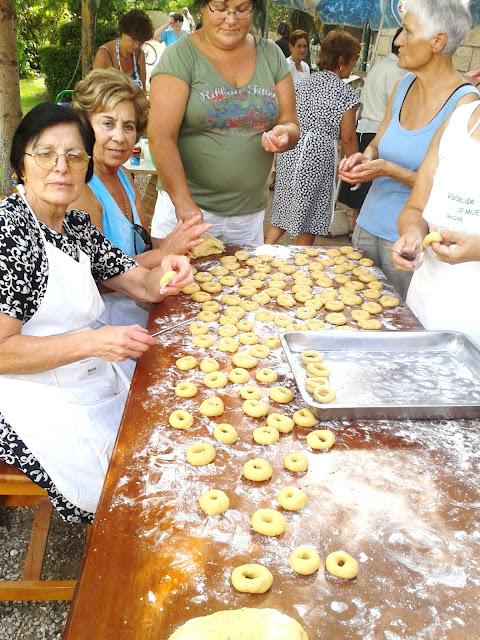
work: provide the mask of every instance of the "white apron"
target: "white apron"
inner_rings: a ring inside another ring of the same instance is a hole
[[[468,123],[474,110],[479,106],[480,102],[474,102],[460,107],[452,114],[450,122],[442,137],[439,148],[439,159],[430,196],[423,214],[431,230],[441,228],[480,236],[480,181],[479,176],[480,154],[480,142],[472,138],[473,131],[480,125],[480,119],[469,132]],[[409,288],[406,303],[427,330],[444,329],[463,332],[480,345],[480,261],[451,265],[438,260],[430,247],[425,251],[422,266],[415,271]]]
[[[95,512],[102,488],[128,391],[128,382],[118,367],[114,364],[98,358],[90,358],[39,373],[0,376],[0,412],[42,465],[61,494],[74,505],[86,511]],[[89,327],[103,311],[103,304],[92,276],[89,257],[79,249],[79,263],[47,242],[39,226],[45,248],[49,267],[47,288],[41,305],[32,318],[22,326],[22,335],[51,336],[82,330]]]

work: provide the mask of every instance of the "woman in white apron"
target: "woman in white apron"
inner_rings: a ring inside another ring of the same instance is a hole
[[[150,271],[137,265],[134,260],[112,245],[81,211],[65,212],[92,174],[90,157],[93,138],[90,131],[72,110],[46,103],[30,111],[21,122],[12,141],[11,163],[19,177],[19,192],[0,202],[0,243],[2,250],[0,265],[0,459],[14,465],[47,490],[62,516],[69,521],[89,520],[96,509],[128,391],[128,381],[116,363],[126,358],[139,356],[157,342],[139,325],[91,329],[105,308],[97,287],[98,283],[146,302],[160,301],[164,296],[177,293],[192,277],[188,259],[177,256],[167,256],[158,267]],[[160,291],[159,279],[167,269],[178,272],[170,286]]]
[[[72,103],[74,109],[89,120],[94,130],[96,139],[93,150],[94,174],[77,199],[69,208],[87,211],[92,221],[112,243],[128,255],[135,257],[138,263],[147,268],[154,268],[169,253],[184,255],[200,242],[200,236],[209,229],[209,225],[203,224],[199,216],[186,223],[178,223],[174,231],[153,249],[149,235],[146,229],[147,224],[141,200],[131,176],[122,166],[128,159],[135,144],[144,131],[148,115],[148,102],[144,93],[124,74],[114,68],[92,71],[76,85]],[[146,326],[149,308],[117,292],[105,292],[101,294],[106,309],[98,321],[103,324],[121,325],[134,323]],[[135,360],[129,359],[121,363],[122,370],[131,380],[135,367]]]
[[[393,247],[392,259],[397,269],[412,270],[412,264],[418,263],[424,236],[430,231],[439,230],[443,238],[442,243],[435,242],[423,252],[423,261],[414,274],[407,294],[407,303],[426,329],[445,329],[463,332],[480,345],[480,296],[477,284],[480,277],[480,183],[478,171],[480,159],[480,101],[460,106],[435,136],[419,172],[412,194],[400,216],[398,225],[400,237]]]

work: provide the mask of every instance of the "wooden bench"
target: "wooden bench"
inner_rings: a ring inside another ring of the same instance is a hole
[[[0,601],[15,600],[29,601],[36,600],[72,600],[76,580],[41,580],[41,574],[52,515],[52,505],[45,490],[36,485],[21,472],[5,463],[0,461],[0,507],[18,507],[23,506],[36,507],[35,515],[28,547],[23,568],[21,580],[0,580]]]

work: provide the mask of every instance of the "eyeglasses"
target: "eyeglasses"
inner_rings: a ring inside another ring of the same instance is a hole
[[[59,157],[65,156],[66,161],[69,168],[74,171],[83,169],[87,166],[91,157],[85,151],[78,149],[72,149],[63,154],[59,154],[53,149],[47,149],[31,153],[25,152],[26,155],[33,157],[37,166],[43,169],[52,169],[57,165]]]
[[[246,7],[240,7],[235,10],[231,11],[226,8],[222,9],[214,6],[213,8],[207,3],[208,7],[215,17],[224,20],[231,14],[237,19],[240,20],[248,19],[252,15],[253,11],[253,6],[249,5]]]
[[[152,242],[151,237],[148,231],[140,225],[136,223],[133,224],[134,233],[133,237],[135,254],[136,255],[145,251],[152,249]],[[145,248],[140,252],[138,251],[137,246],[137,235],[139,236],[145,245]]]

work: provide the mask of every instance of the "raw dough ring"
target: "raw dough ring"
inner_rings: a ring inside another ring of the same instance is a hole
[[[424,238],[423,241],[423,246],[426,250],[433,242],[442,242],[443,238],[440,232],[438,231],[428,233]]]
[[[226,511],[230,505],[229,499],[226,493],[220,490],[215,489],[211,489],[202,494],[199,500],[199,504],[202,510],[208,515],[217,515]]]
[[[203,381],[205,385],[210,388],[218,388],[225,387],[228,381],[226,376],[222,372],[218,371],[211,371],[213,372],[206,373]]]
[[[329,430],[325,429],[323,430],[315,430],[309,433],[306,439],[307,443],[312,449],[319,450],[325,450],[329,449],[334,445],[335,441],[335,435]]]
[[[251,356],[252,356],[256,358],[267,358],[270,354],[270,349],[264,344],[256,344],[252,346],[251,346],[249,350],[250,357]]]
[[[211,444],[203,442],[199,442],[192,445],[187,449],[186,458],[189,463],[195,466],[203,466],[209,464],[214,460],[216,456],[216,452],[215,448]]]
[[[382,324],[378,319],[374,318],[369,318],[371,319],[366,319],[357,321],[357,324],[359,328],[366,330],[378,330],[382,329]]]
[[[246,564],[236,567],[233,571],[231,577],[231,581],[234,588],[241,593],[265,593],[271,586],[273,582],[273,577],[270,571],[265,566],[258,564]]]
[[[271,400],[275,402],[280,404],[284,404],[289,402],[293,399],[294,395],[292,391],[286,387],[278,386],[276,387],[272,387],[269,392],[269,396]]]
[[[339,313],[334,312],[327,314],[325,317],[325,321],[331,324],[339,326],[344,325],[346,324],[347,320],[344,314],[341,312]]]
[[[204,358],[200,363],[200,370],[205,373],[210,373],[219,370],[220,366],[220,365],[217,360],[216,360],[212,358]]]
[[[319,351],[313,350],[308,350],[301,353],[301,359],[302,363],[307,364],[314,364],[319,363],[323,361],[323,355]]]
[[[239,344],[237,340],[231,337],[223,337],[217,342],[217,347],[220,351],[234,353],[238,350]]]
[[[258,444],[264,445],[268,445],[273,444],[279,440],[279,433],[276,428],[267,425],[267,426],[260,427],[254,430],[253,435],[254,441]]]
[[[232,361],[235,366],[241,368],[246,369],[250,369],[256,367],[258,362],[257,359],[250,354],[246,352],[237,352],[232,355]]]
[[[260,400],[262,396],[262,390],[258,386],[252,385],[245,385],[240,391],[240,398],[247,400]]]
[[[169,424],[174,428],[180,430],[187,430],[192,426],[193,422],[193,418],[192,414],[184,410],[179,409],[172,412],[169,417]]]
[[[288,563],[293,570],[301,575],[311,575],[321,567],[321,560],[319,555],[313,548],[306,546],[299,546],[289,555]]]
[[[192,369],[196,367],[197,365],[197,361],[195,357],[191,356],[184,356],[176,361],[176,364],[177,368],[183,371]]]
[[[391,295],[382,295],[379,300],[379,303],[385,308],[394,308],[400,304],[400,300],[396,297]]]
[[[247,345],[253,345],[258,344],[260,340],[258,336],[254,333],[251,331],[247,331],[247,332],[242,334],[239,338],[239,342],[242,344]]]
[[[235,443],[238,437],[237,431],[231,424],[225,423],[219,423],[215,428],[213,432],[214,438],[219,442],[223,444],[231,444]]]
[[[221,398],[214,396],[204,400],[200,405],[199,410],[201,414],[207,417],[214,417],[222,415],[224,412],[224,404]]]
[[[193,344],[198,347],[201,348],[205,348],[205,349],[209,347],[213,344],[213,337],[209,335],[195,335],[192,339]]]
[[[318,421],[310,409],[305,407],[295,411],[292,417],[295,423],[296,424],[301,427],[311,427],[317,424]]]
[[[278,377],[275,371],[269,368],[262,368],[257,371],[255,376],[257,381],[264,383],[268,383],[275,382]]]
[[[258,482],[269,480],[272,476],[273,470],[270,464],[267,460],[260,458],[255,458],[247,461],[243,466],[243,473],[244,477],[251,481]]]
[[[266,536],[276,536],[281,535],[285,532],[286,526],[286,521],[284,515],[273,509],[263,509],[259,509],[251,516],[251,525],[254,531]]]
[[[235,384],[243,384],[249,381],[250,377],[248,372],[245,368],[236,367],[229,372],[228,377],[229,381]]]
[[[268,414],[269,408],[269,404],[265,402],[258,400],[245,400],[242,406],[243,412],[247,415],[251,417],[258,418],[262,417]]]
[[[294,472],[303,472],[307,471],[309,466],[308,459],[305,455],[299,452],[292,452],[285,456],[284,461],[284,467],[288,470]]]
[[[236,326],[232,324],[227,324],[219,327],[218,332],[220,336],[224,337],[228,337],[230,338],[235,336],[238,334],[238,330]]]
[[[364,302],[362,305],[362,309],[370,313],[371,314],[378,314],[382,313],[383,309],[381,305],[376,302],[372,301],[368,302]]]
[[[351,579],[356,577],[358,573],[358,563],[354,558],[342,550],[330,553],[325,560],[325,566],[328,572],[337,577],[345,579]]]
[[[324,377],[324,378],[329,376],[331,372],[330,368],[325,365],[325,364],[321,362],[312,363],[307,365],[306,370],[309,377]]]
[[[281,342],[279,337],[276,335],[268,335],[270,336],[266,336],[264,340],[264,344],[271,349],[275,349],[281,346]]]
[[[289,511],[297,511],[304,508],[307,502],[307,494],[299,488],[292,486],[288,486],[281,489],[277,495],[277,499],[282,508]]]
[[[278,413],[270,413],[267,418],[267,425],[273,427],[278,431],[282,433],[288,433],[292,431],[294,427],[294,423],[293,419],[285,415]]]
[[[315,400],[323,404],[332,403],[336,398],[336,394],[334,390],[330,386],[323,384],[324,385],[319,385],[315,387],[312,393]]]
[[[178,383],[175,388],[175,394],[179,397],[185,398],[189,398],[194,397],[197,393],[197,386],[191,382],[184,381]]]

